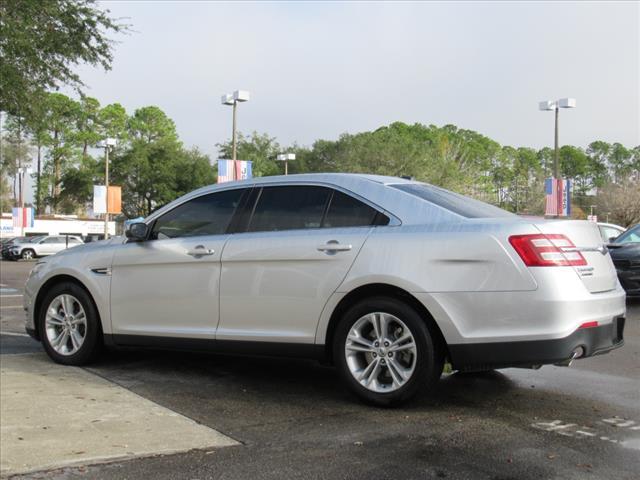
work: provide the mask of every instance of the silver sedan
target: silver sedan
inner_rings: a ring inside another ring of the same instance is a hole
[[[26,328],[56,362],[77,366],[93,360],[103,345],[182,348],[212,351],[317,357],[333,362],[348,388],[365,401],[380,405],[396,404],[434,386],[447,360],[455,370],[474,371],[517,366],[530,368],[546,364],[568,365],[572,360],[606,352],[623,344],[625,297],[609,255],[595,224],[586,221],[524,219],[487,204],[433,186],[399,178],[349,174],[313,174],[263,178],[206,187],[176,200],[128,229],[125,237],[81,246],[48,258],[35,266],[25,288]]]

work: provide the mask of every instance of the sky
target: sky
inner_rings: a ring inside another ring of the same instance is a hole
[[[231,108],[220,104],[220,95],[238,89],[250,90],[251,100],[238,106],[238,130],[244,133],[255,131],[276,137],[282,146],[294,143],[310,146],[316,139],[337,139],[340,134],[367,131],[396,121],[440,125],[451,124],[480,132],[504,145],[538,147],[553,145],[553,113],[538,111],[539,100],[576,97],[578,108],[560,111],[560,143],[585,147],[594,139],[621,143],[630,147],[640,144],[640,7],[638,2],[511,2],[392,2],[241,2],[101,1],[100,6],[133,26],[130,35],[117,35],[113,68],[108,72],[87,66],[78,68],[89,94],[104,104],[119,102],[131,113],[140,106],[158,105],[175,121],[182,142],[216,157],[216,144],[231,138]]]

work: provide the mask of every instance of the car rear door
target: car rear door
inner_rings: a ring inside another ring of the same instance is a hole
[[[147,342],[133,336],[173,337],[213,339],[219,316],[218,292],[221,253],[228,238],[227,227],[245,190],[237,188],[200,196],[190,200],[165,213],[152,223],[148,241],[122,244],[115,253],[112,266],[111,307],[112,328],[118,342],[124,344],[143,344]]]
[[[342,282],[375,223],[385,217],[371,206],[346,194],[324,186],[304,185],[284,185],[255,188],[256,201],[249,201],[248,217],[238,232],[232,235],[223,251],[220,293],[220,319],[216,336],[219,341],[229,340],[260,341],[294,343],[313,343],[318,319],[327,300]]]

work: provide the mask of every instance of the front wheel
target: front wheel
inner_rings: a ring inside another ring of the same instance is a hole
[[[24,260],[32,260],[35,256],[35,252],[31,249],[24,249],[21,254],[21,258]]]
[[[89,294],[77,284],[64,282],[56,285],[51,288],[43,300],[39,313],[39,330],[42,342],[46,352],[52,359],[58,363],[69,365],[83,365],[88,363],[96,357],[102,346],[102,331],[97,310]]]
[[[366,299],[356,304],[347,311],[341,320],[334,336],[333,350],[334,360],[347,387],[365,402],[381,406],[391,406],[407,400],[423,390],[434,386],[440,377],[443,368],[444,356],[436,340],[429,330],[425,320],[410,306],[396,299],[383,297]]]

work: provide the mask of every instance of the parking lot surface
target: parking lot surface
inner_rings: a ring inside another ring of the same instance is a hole
[[[545,367],[540,370],[509,369],[482,374],[450,374],[443,377],[437,390],[398,409],[383,409],[364,406],[342,389],[334,370],[311,361],[287,359],[239,357],[155,351],[112,351],[84,371],[239,442],[236,446],[204,448],[169,455],[163,454],[96,464],[91,462],[29,474],[20,478],[272,479],[291,478],[371,479],[420,478],[519,479],[591,478],[636,479],[640,468],[640,303],[628,303],[626,346],[609,354],[575,362],[570,368]],[[1,262],[0,362],[7,356],[42,356],[39,344],[24,336],[20,291],[32,264],[25,262]],[[143,425],[131,424],[130,430],[123,429],[118,440],[123,443]],[[163,434],[167,447],[177,441],[174,435]]]

